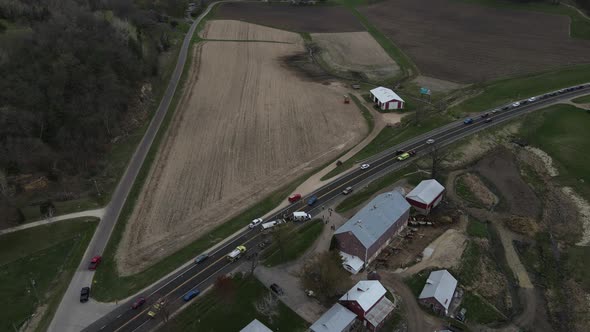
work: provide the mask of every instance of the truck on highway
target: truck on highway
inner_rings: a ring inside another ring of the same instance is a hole
[[[311,220],[311,215],[305,212],[304,212],[296,211],[298,212],[293,212],[292,217],[294,222],[295,221],[304,221]]]
[[[286,221],[282,219],[278,219],[265,223],[264,222],[261,226],[262,231],[265,231],[270,229],[285,222]]]
[[[240,258],[246,251],[246,247],[241,245],[239,246],[237,246],[236,249],[235,249],[227,255],[227,259],[231,261],[234,261]]]

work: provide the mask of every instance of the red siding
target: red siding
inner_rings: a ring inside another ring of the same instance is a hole
[[[345,233],[341,233],[334,235],[337,242],[337,246],[339,250],[348,254],[357,256],[364,261],[365,259],[366,249],[358,239],[354,235],[352,232],[347,232]]]
[[[410,205],[423,209],[425,209],[429,206],[427,204],[413,200],[414,199],[408,198],[406,196],[406,199]]]
[[[438,314],[444,315],[445,313],[445,308],[433,297],[429,298],[421,299],[419,301],[428,308],[432,310],[434,312]]]
[[[360,305],[355,301],[340,301],[340,305],[341,304],[346,307],[357,315],[357,318],[364,321],[365,313]]]

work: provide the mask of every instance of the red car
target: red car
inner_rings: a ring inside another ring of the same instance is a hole
[[[96,270],[96,269],[100,263],[102,258],[100,257],[102,256],[96,256],[92,258],[90,263],[89,266],[89,270]]]
[[[146,301],[144,297],[138,297],[134,303],[133,303],[131,307],[132,309],[136,309],[143,305]]]
[[[288,197],[288,201],[291,203],[293,203],[301,199],[301,194],[294,194]]]

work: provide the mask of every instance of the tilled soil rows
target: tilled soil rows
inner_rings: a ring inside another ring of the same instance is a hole
[[[422,73],[436,78],[465,83],[481,82],[496,78],[549,70],[558,66],[585,63],[590,63],[590,41],[569,38],[570,18],[564,15],[555,15],[529,11],[521,11],[493,8],[451,0],[389,0],[360,8],[361,12],[413,59]]]
[[[332,159],[360,141],[368,129],[358,109],[342,103],[343,88],[301,80],[278,61],[282,57],[304,51],[302,39],[294,33],[287,38],[299,41],[293,44],[257,42],[207,42],[194,49],[194,58],[185,92],[125,230],[117,255],[118,271],[124,275],[136,273],[193,241],[307,171]],[[249,29],[250,37],[259,40],[267,37],[256,35],[254,27],[246,27],[247,23],[240,23],[235,29]],[[210,27],[209,32],[216,27],[224,29],[223,22]],[[250,220],[244,220],[244,227]]]
[[[347,8],[331,6],[305,6],[273,5],[253,3],[223,3],[217,10],[215,18],[220,19],[238,20],[299,32],[342,32],[365,31],[363,26]]]
[[[392,77],[399,73],[399,67],[367,31],[360,32],[332,33],[322,33],[312,34],[312,40],[320,46],[322,58],[331,66],[340,71],[348,71],[361,72],[370,79],[383,79]]]

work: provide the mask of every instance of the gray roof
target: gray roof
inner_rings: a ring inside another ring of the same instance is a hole
[[[241,332],[272,332],[272,330],[267,327],[259,321],[255,319],[245,327],[244,328],[239,331]]]
[[[399,218],[410,209],[410,205],[399,191],[394,191],[381,194],[376,197],[343,225],[336,230],[335,234],[352,232],[358,240],[362,243],[365,248],[368,248],[379,239],[382,234],[398,221]]]
[[[419,299],[435,298],[447,311],[452,300],[457,284],[457,280],[446,270],[440,270],[431,272],[422,291],[419,296]]]
[[[353,322],[357,318],[356,314],[351,311],[340,304],[336,303],[315,322],[310,328],[311,331],[316,332],[341,332]]]
[[[378,326],[394,309],[394,305],[390,300],[384,297],[366,314],[365,319],[369,322],[374,326]]]
[[[409,193],[408,193],[406,197],[415,201],[420,202],[425,204],[429,204],[433,202],[437,196],[441,194],[445,189],[440,183],[433,179],[424,180]]]

